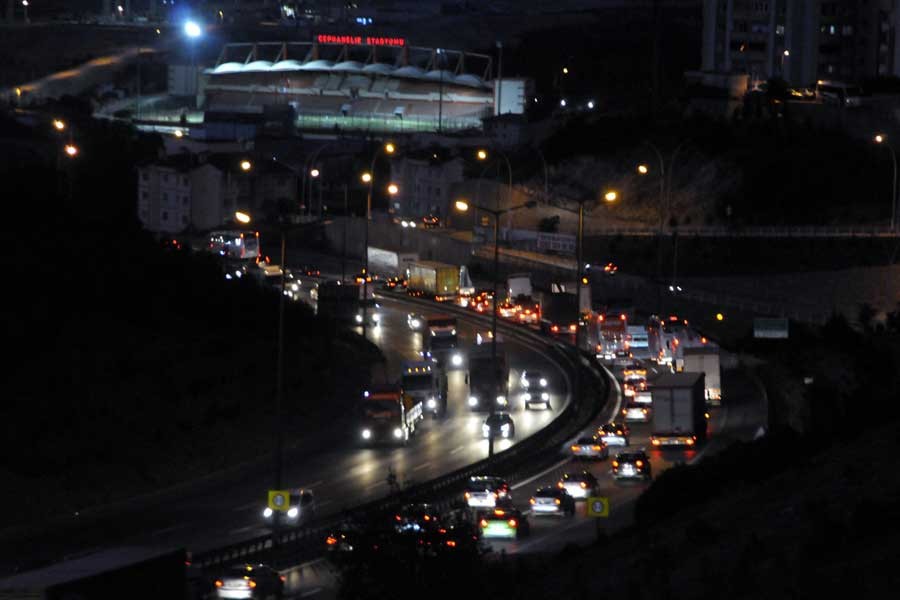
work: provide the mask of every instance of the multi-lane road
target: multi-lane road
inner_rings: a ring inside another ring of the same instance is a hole
[[[106,547],[130,544],[178,545],[196,551],[233,543],[267,533],[261,514],[273,477],[272,462],[265,460],[208,480],[152,497],[146,497],[118,507],[52,520],[52,526],[1,538],[1,565],[23,564],[40,559],[56,559]],[[306,441],[300,440],[286,453],[285,486],[312,489],[318,502],[320,518],[384,496],[388,491],[387,476],[391,468],[401,484],[425,481],[485,458],[488,444],[480,436],[485,413],[472,413],[465,404],[468,397],[464,371],[449,372],[448,417],[437,421],[428,417],[406,448],[358,448],[358,430],[351,419],[337,423],[322,423],[320,434]],[[508,338],[512,408],[518,441],[546,426],[566,405],[568,388],[562,372],[537,351]],[[381,325],[369,331],[369,337],[381,347],[388,358],[387,377],[399,377],[399,362],[419,357],[422,335],[408,329],[405,310],[396,303],[384,302]],[[552,392],[551,411],[525,411],[518,399],[518,373],[527,368],[546,371]],[[471,324],[460,323],[460,346],[474,343],[475,330]],[[496,450],[502,451],[517,440],[498,440]],[[177,456],[159,458],[163,460],[177,460]]]

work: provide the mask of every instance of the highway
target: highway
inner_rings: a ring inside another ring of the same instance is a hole
[[[273,477],[271,462],[267,460],[235,469],[232,473],[154,497],[145,497],[115,509],[56,519],[43,530],[3,538],[0,565],[25,564],[41,560],[55,560],[111,546],[133,544],[178,545],[197,552],[266,534],[261,514]],[[467,393],[463,371],[449,372],[448,417],[444,420],[426,419],[407,448],[357,448],[357,429],[351,421],[323,425],[320,435],[300,441],[286,453],[285,486],[313,489],[322,517],[386,495],[388,470],[392,468],[401,484],[424,481],[480,460],[487,455],[487,442],[480,437],[484,413],[471,413],[466,405]],[[524,411],[520,402],[514,400],[512,411],[518,440],[544,427],[565,405],[563,375],[537,352],[507,339],[511,368],[511,398],[518,399],[517,379],[522,368],[539,368],[547,373],[552,391],[552,411]],[[369,334],[389,358],[389,376],[397,377],[399,360],[416,358],[421,347],[420,335],[407,328],[406,311],[387,301],[382,308],[382,324]],[[460,347],[473,343],[475,330],[471,325],[460,324]],[[498,439],[495,450],[501,451],[514,442]]]

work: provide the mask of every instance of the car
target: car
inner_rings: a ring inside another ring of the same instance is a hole
[[[520,379],[520,386],[525,389],[543,389],[548,387],[548,380],[541,371],[533,370],[523,370]]]
[[[394,515],[394,525],[397,533],[417,533],[434,530],[438,528],[440,523],[440,516],[435,506],[425,503],[416,503],[403,506],[399,512]]]
[[[596,477],[587,471],[580,471],[582,472],[565,473],[557,484],[558,488],[563,489],[576,499],[583,499],[597,494],[599,487],[599,483]]]
[[[529,325],[538,325],[540,322],[540,310],[538,306],[527,305],[522,307],[518,314],[518,318],[519,322]]]
[[[482,433],[484,438],[488,438],[492,435],[495,437],[501,437],[507,439],[515,437],[515,425],[513,420],[509,413],[505,412],[495,412],[486,418],[482,426]]]
[[[321,273],[320,269],[314,266],[310,265],[304,265],[295,272],[304,275],[308,277],[321,277]]]
[[[422,227],[426,229],[430,229],[437,228],[441,226],[441,221],[439,217],[431,214],[422,217]]]
[[[515,318],[518,311],[518,306],[512,303],[507,301],[499,304],[497,308],[498,314],[501,318]]]
[[[485,507],[492,508],[497,505],[497,501],[510,498],[510,489],[508,483],[501,478],[493,476],[471,476],[466,486],[464,494],[464,497],[468,506],[474,508],[480,508]]]
[[[315,516],[316,508],[316,500],[311,490],[296,489],[289,492],[287,510],[283,511],[275,511],[267,505],[264,509],[262,515],[267,524],[273,525],[277,523],[292,526],[296,526],[307,522]]]
[[[652,479],[651,465],[648,457],[642,448],[636,451],[619,453],[611,463],[612,474],[615,479],[632,478],[637,478],[647,480]]]
[[[531,506],[531,512],[533,516],[553,515],[558,516],[572,516],[575,512],[575,500],[566,490],[551,486],[538,488],[529,501]]]
[[[575,443],[571,445],[570,449],[574,458],[581,459],[607,459],[609,455],[608,445],[602,439],[592,436],[585,436],[577,439]]]
[[[614,445],[629,446],[629,440],[630,430],[622,426],[625,424],[618,424],[613,422],[605,424],[598,428],[596,435],[597,439],[601,440],[608,445]]]
[[[630,401],[622,408],[621,413],[625,421],[636,422],[649,422],[651,417],[651,407],[645,404]]]
[[[516,539],[528,536],[530,532],[530,524],[525,515],[509,502],[485,511],[478,511],[479,526],[485,539]]]
[[[405,289],[407,286],[407,280],[402,277],[397,276],[386,278],[383,282],[383,287],[386,289]]]
[[[423,315],[416,313],[408,313],[407,318],[407,323],[409,328],[414,331],[421,331],[426,322],[426,321]]]
[[[539,391],[535,389],[523,392],[520,397],[524,404],[524,408],[527,410],[534,408],[541,408],[547,410],[551,409],[550,398],[550,393],[544,390]]]
[[[608,262],[603,268],[604,273],[609,276],[612,276],[616,274],[618,269],[618,266],[611,262]]]
[[[252,564],[246,563],[227,568],[215,579],[214,584],[217,598],[224,599],[231,599],[282,598],[286,578],[274,569],[263,564]]]
[[[623,394],[627,397],[634,397],[640,392],[647,390],[646,370],[640,369],[630,369],[626,368],[623,372]]]

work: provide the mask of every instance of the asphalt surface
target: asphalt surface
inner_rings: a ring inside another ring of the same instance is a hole
[[[269,532],[261,516],[273,474],[268,462],[156,499],[143,499],[108,510],[57,519],[53,527],[41,532],[23,532],[15,537],[3,537],[0,566],[25,565],[44,559],[54,560],[114,546],[147,544],[184,547],[196,551],[246,540]],[[359,448],[356,443],[358,431],[333,430],[330,444],[315,440],[288,451],[285,463],[285,487],[311,489],[316,496],[319,518],[388,494],[387,474],[391,468],[401,484],[425,481],[485,458],[488,443],[480,437],[485,413],[472,413],[466,405],[468,394],[464,371],[449,372],[448,415],[443,421],[426,418],[407,447]],[[511,413],[516,424],[516,439],[523,439],[548,424],[565,406],[565,384],[561,372],[536,351],[506,339],[511,369],[510,380]],[[408,329],[405,312],[397,304],[383,302],[381,325],[369,331],[369,337],[383,349],[388,358],[388,376],[398,377],[400,360],[415,359],[422,348],[421,335]],[[552,410],[548,411],[525,411],[518,399],[518,378],[522,369],[542,369],[550,381]],[[475,328],[460,323],[460,348],[473,343]],[[502,451],[516,440],[497,440],[495,450]]]

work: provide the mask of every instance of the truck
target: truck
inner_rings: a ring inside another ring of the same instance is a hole
[[[627,325],[627,348],[631,353],[632,357],[639,360],[647,360],[652,357],[652,353],[650,347],[649,333],[646,327],[638,325]]]
[[[360,437],[363,444],[388,443],[406,445],[414,433],[419,422],[424,419],[424,409],[421,397],[415,397],[405,391],[401,384],[381,384],[372,386],[364,392],[361,407]]]
[[[722,401],[721,373],[720,368],[720,348],[716,345],[708,342],[699,346],[690,346],[682,348],[683,364],[685,372],[703,372],[705,377],[705,398],[708,406],[720,406]]]
[[[518,273],[509,275],[507,282],[507,294],[508,302],[516,306],[516,310],[515,317],[518,322],[530,325],[538,325],[540,322],[541,306],[540,301],[536,300],[530,273]]]
[[[0,580],[0,598],[25,598],[39,600],[113,598],[132,598],[140,600],[155,598],[170,598],[178,600],[199,599],[212,592],[205,579],[195,567],[190,566],[190,554],[182,548],[147,546],[123,546],[100,551],[28,571]]]
[[[608,360],[614,360],[618,353],[628,350],[627,346],[628,326],[627,315],[623,313],[617,314],[604,313],[597,317],[598,336],[597,353],[597,357]]]
[[[574,341],[574,335],[577,330],[577,313],[578,309],[575,294],[563,292],[551,292],[543,294],[541,301],[541,328],[543,332],[566,339]]]
[[[361,297],[361,286],[355,282],[327,281],[319,284],[317,291],[317,314],[340,321],[358,324],[362,324],[363,318],[363,301]],[[380,321],[380,316],[377,310],[378,304],[373,300],[367,300],[366,318],[371,326],[377,325]]]
[[[401,386],[409,395],[420,400],[424,405],[425,411],[436,418],[445,416],[447,409],[447,394],[448,386],[446,373],[436,359],[416,361],[404,361],[402,365]]]
[[[411,265],[418,261],[418,254],[414,252],[398,250],[369,246],[367,250],[369,270],[371,272],[380,274],[386,277],[398,277],[408,278]]]
[[[675,445],[685,447],[693,447],[705,441],[707,427],[704,373],[681,372],[683,373],[664,373],[653,382],[650,388],[653,408],[652,415],[652,423],[651,444],[656,447]]]
[[[493,341],[470,347],[468,354],[468,374],[465,380],[469,387],[468,407],[474,411],[489,411],[493,408],[498,409],[506,409],[509,405],[509,369],[505,347],[499,340],[496,344],[496,362],[493,356]]]
[[[419,261],[411,264],[407,290],[408,294],[412,296],[431,298],[440,301],[455,300],[459,294],[460,288],[460,276],[461,272],[459,266],[431,261]]]

